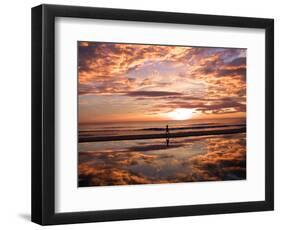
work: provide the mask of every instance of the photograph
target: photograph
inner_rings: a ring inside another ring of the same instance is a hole
[[[181,8],[177,12],[161,11],[158,4],[141,9],[137,7],[106,7],[42,4],[32,7],[31,13],[31,115],[31,198],[31,221],[40,225],[74,224],[95,222],[135,220],[176,217],[210,215],[214,218],[219,214],[258,212],[274,210],[274,126],[274,27],[275,19],[261,11],[255,15],[254,11],[238,16],[235,9],[228,13],[222,11],[220,15],[204,14],[199,11]],[[219,8],[212,3],[208,6]],[[272,221],[264,221],[265,226]],[[251,214],[256,220],[257,214]],[[254,222],[249,220],[249,227]],[[10,128],[11,122],[6,122]]]
[[[205,47],[170,45],[121,43],[86,41],[77,41],[78,68],[77,66],[78,79],[78,187],[122,185],[177,183],[211,181],[246,180],[246,49],[229,47]]]

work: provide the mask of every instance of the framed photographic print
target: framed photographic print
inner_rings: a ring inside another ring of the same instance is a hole
[[[273,210],[274,204],[274,40],[274,19],[268,19],[131,10],[51,5],[40,5],[32,9],[32,221],[44,225],[185,216]]]

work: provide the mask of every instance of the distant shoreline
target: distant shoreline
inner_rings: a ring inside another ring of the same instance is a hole
[[[79,143],[86,142],[110,141],[130,140],[143,139],[158,139],[165,138],[167,137],[165,133],[158,133],[156,134],[146,134],[130,135],[106,136],[86,137],[79,137]],[[174,133],[170,133],[168,138],[185,137],[197,136],[218,135],[231,134],[242,133],[246,132],[246,127],[242,127],[244,128],[237,128],[221,130],[206,130],[182,132]]]
[[[183,130],[200,129],[218,128],[236,127],[243,127],[247,125],[245,124],[233,124],[229,125],[211,125],[205,126],[201,125],[201,126],[196,125],[192,126],[174,127],[169,128],[170,131],[179,130]],[[137,128],[132,129],[128,129],[126,130],[122,129],[122,131],[164,131],[166,130],[165,126],[164,128],[155,127],[153,128],[143,128],[135,129]],[[93,131],[91,130],[79,130],[79,133],[87,133]],[[111,129],[111,131],[118,131],[118,129]],[[115,126],[114,128],[116,128]]]

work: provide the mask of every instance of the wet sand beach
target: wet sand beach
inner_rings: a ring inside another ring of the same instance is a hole
[[[124,185],[135,184],[149,184],[206,181],[241,180],[246,179],[246,133],[242,133],[200,136],[171,138],[169,147],[166,146],[165,139],[124,140],[120,141],[106,142],[87,142],[79,143],[79,154],[78,158],[79,162],[78,168],[79,178],[79,187],[92,186]]]

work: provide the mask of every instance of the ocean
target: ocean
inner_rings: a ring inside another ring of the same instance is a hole
[[[238,127],[246,127],[246,122],[245,118],[225,118],[223,119],[193,119],[182,121],[175,121],[177,120],[169,121],[152,121],[132,122],[106,123],[84,124],[79,124],[79,137],[84,137],[109,136],[132,135],[158,134],[161,133],[166,132],[166,127],[168,124],[169,132],[174,133],[182,132],[187,131],[216,130],[220,130]]]

